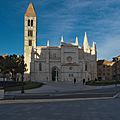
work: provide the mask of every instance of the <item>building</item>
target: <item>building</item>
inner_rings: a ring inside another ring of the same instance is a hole
[[[84,80],[83,79],[87,80],[85,81],[91,80],[95,80],[97,77],[97,64],[96,60],[97,56],[96,45],[94,41],[92,47],[90,47],[88,41],[87,34],[85,33],[83,45],[84,46],[80,47],[78,41],[78,37],[76,37],[75,42],[76,43],[68,43],[64,42],[63,35],[61,38],[60,46],[50,46],[48,41],[46,46],[36,46],[37,39],[36,41],[37,25],[36,26],[37,19],[36,14],[32,3],[30,3],[24,17],[24,60],[27,65],[28,70],[25,74],[25,78],[26,80],[45,81],[73,81],[75,78],[77,82]]]
[[[120,80],[120,55],[118,56],[113,58],[113,62],[114,62],[112,69],[113,75],[113,79],[116,80]]]
[[[106,60],[98,60],[97,63],[97,72],[98,80],[112,80],[112,67],[114,63],[114,62]]]

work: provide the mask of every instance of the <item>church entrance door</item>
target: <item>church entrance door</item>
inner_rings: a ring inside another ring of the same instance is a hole
[[[53,67],[52,72],[52,81],[58,81],[59,75],[59,69],[57,67]]]

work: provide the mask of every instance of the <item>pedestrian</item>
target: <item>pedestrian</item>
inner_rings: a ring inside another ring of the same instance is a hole
[[[76,82],[76,78],[74,78],[74,85]]]
[[[83,86],[85,83],[85,79],[83,79]]]

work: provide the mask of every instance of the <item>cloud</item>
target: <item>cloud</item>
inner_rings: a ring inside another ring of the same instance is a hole
[[[41,1],[37,0],[33,0],[34,5],[37,13],[38,21],[37,25],[38,29],[37,36],[38,40],[38,44],[46,44],[47,39],[51,40],[51,45],[57,45],[59,44],[60,36],[63,35],[65,36],[65,40],[69,40],[67,42],[71,40],[71,38],[73,42],[77,34],[79,36],[80,44],[82,44],[85,30],[88,34],[88,38],[91,45],[93,41],[93,40],[97,43],[98,53],[98,57],[101,58],[109,59],[116,55],[120,52],[119,46],[120,42],[120,34],[119,36],[120,30],[120,1],[116,0],[99,0],[101,1],[95,0],[43,0]],[[25,2],[23,1],[20,3],[21,7],[21,12],[25,11],[25,5],[29,3],[29,1]],[[17,10],[16,14],[19,14],[18,10],[19,8],[19,4],[18,3],[14,4],[17,6]]]
[[[110,60],[111,58],[112,60],[112,57],[119,55],[120,55],[120,35],[118,36],[115,37],[115,36],[112,37],[110,36],[104,39],[100,45],[99,43],[98,50],[98,58],[105,59],[106,58]]]

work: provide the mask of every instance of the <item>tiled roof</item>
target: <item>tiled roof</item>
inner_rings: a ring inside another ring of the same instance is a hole
[[[106,60],[98,60],[97,63],[99,65],[113,65],[114,62]]]

